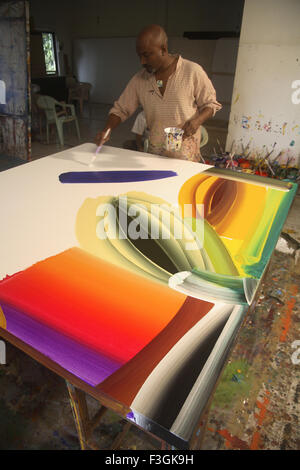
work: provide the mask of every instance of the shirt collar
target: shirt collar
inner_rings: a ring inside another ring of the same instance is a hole
[[[182,59],[181,55],[177,54],[171,54],[174,55],[174,56],[179,58],[178,59],[176,66],[175,73],[181,67],[182,63]],[[154,76],[154,73],[150,73],[145,69],[142,70],[145,78],[149,80],[152,80]]]
[[[182,59],[181,55],[178,54],[177,57],[178,55],[178,61],[176,67],[176,71],[181,67],[182,63]]]

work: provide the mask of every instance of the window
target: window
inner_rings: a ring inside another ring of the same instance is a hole
[[[46,73],[48,75],[56,75],[57,73],[56,53],[55,42],[55,38],[53,33],[45,32],[46,33],[42,33],[42,38],[44,55],[45,59]]]

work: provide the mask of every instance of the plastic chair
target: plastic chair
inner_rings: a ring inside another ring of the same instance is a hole
[[[207,130],[206,129],[204,126],[201,126],[201,135],[200,148],[201,148],[206,145],[209,139]]]
[[[49,142],[49,124],[55,124],[57,131],[60,144],[63,148],[64,144],[63,123],[70,122],[74,121],[76,128],[79,141],[80,141],[80,133],[74,105],[70,104],[66,104],[63,102],[59,102],[53,98],[49,96],[43,95],[39,95],[37,99],[37,106],[44,111],[46,119],[47,144]]]

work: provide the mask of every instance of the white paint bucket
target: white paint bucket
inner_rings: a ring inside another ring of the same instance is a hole
[[[181,128],[171,127],[167,128],[165,128],[164,131],[166,135],[165,142],[165,146],[166,150],[175,151],[176,151],[180,150],[182,142],[182,139],[184,132]]]

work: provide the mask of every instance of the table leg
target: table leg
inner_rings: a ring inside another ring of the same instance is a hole
[[[107,410],[107,408],[102,405],[96,414],[90,420],[89,416],[85,392],[78,389],[66,380],[66,383],[69,394],[72,411],[76,427],[81,449],[84,450],[90,449],[99,450],[99,449],[90,438],[91,438],[93,431],[101,421],[102,418]],[[118,449],[131,426],[131,422],[125,422],[122,430],[116,437],[112,444],[111,449],[114,450]]]
[[[75,387],[67,381],[66,382],[69,394],[72,411],[77,430],[79,440],[81,449],[84,450],[88,449],[88,445],[87,443],[89,435],[89,431],[88,427],[89,419],[85,393]]]

